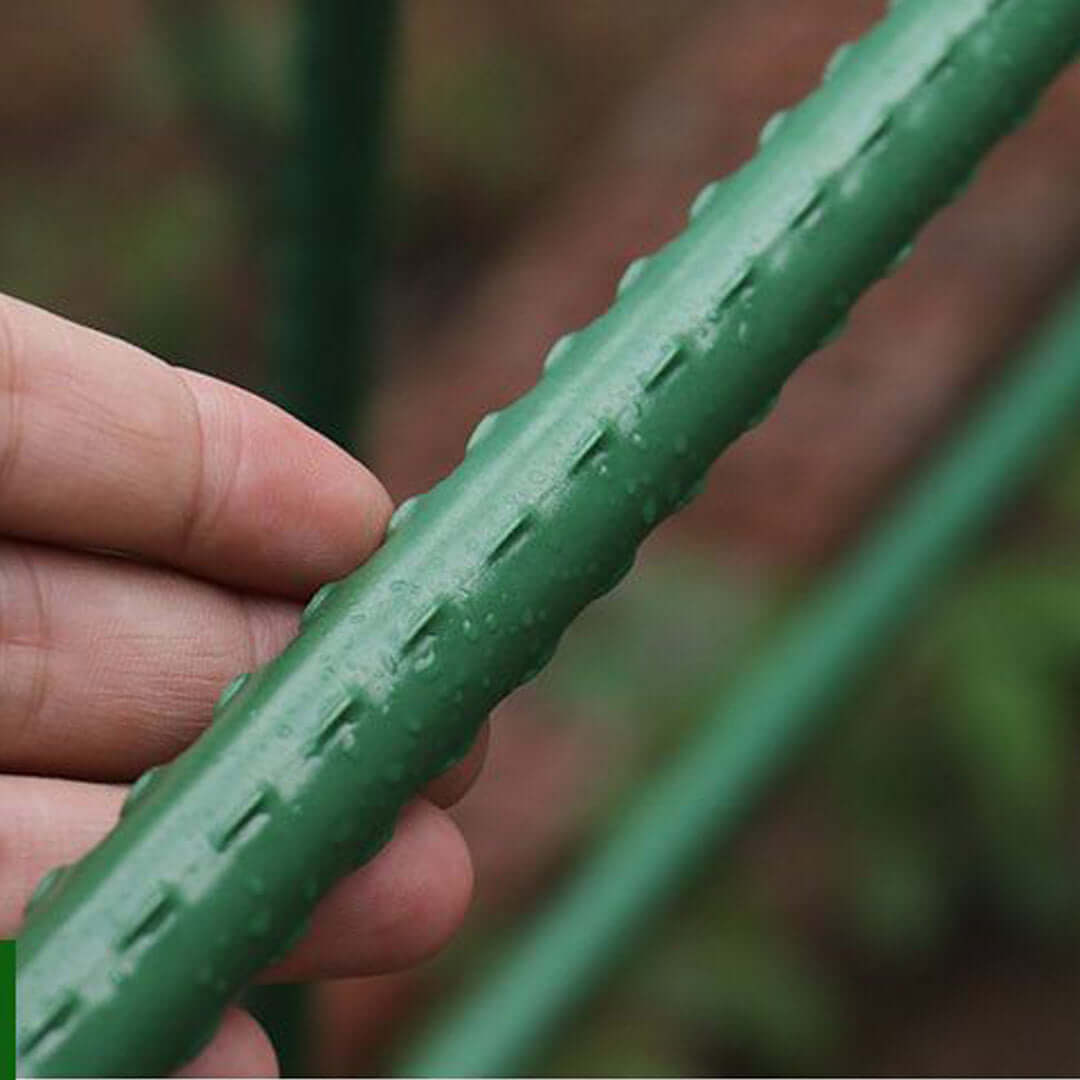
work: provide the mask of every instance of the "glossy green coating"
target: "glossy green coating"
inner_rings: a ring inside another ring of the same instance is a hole
[[[1065,307],[947,449],[857,550],[823,581],[676,754],[671,764],[648,782],[614,832],[482,983],[448,1008],[402,1064],[403,1076],[510,1076],[528,1072],[562,1020],[573,1014],[631,943],[695,875],[712,868],[748,810],[810,737],[825,727],[846,693],[918,610],[929,592],[971,547],[1006,501],[1014,496],[1080,409],[1080,286]]]
[[[385,844],[402,804],[425,782],[462,754],[489,708],[546,662],[569,620],[625,573],[643,536],[690,497],[711,462],[774,397],[787,374],[830,333],[859,293],[885,271],[922,222],[957,190],[995,139],[1013,126],[1080,44],[1080,3],[1064,0],[905,0],[880,27],[833,65],[824,88],[766,130],[762,151],[748,166],[695,201],[690,228],[661,252],[631,267],[608,314],[552,348],[537,388],[476,428],[463,464],[431,492],[399,508],[383,549],[344,582],[321,589],[309,606],[303,632],[277,661],[229,686],[208,732],[143,788],[122,822],[99,847],[39,896],[19,945],[19,1068],[25,1075],[150,1075],[168,1071],[209,1037],[224,1005],[301,929],[314,902],[335,880]]]

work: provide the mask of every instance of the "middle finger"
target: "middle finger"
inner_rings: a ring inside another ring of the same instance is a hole
[[[296,631],[299,607],[286,601],[235,594],[224,588],[118,557],[69,552],[37,545],[0,540],[0,766],[1,770],[111,780],[130,779],[150,765],[169,759],[191,742],[210,720],[214,701],[230,678],[274,657]]]
[[[171,759],[196,738],[211,719],[213,706],[225,684],[238,673],[252,670],[275,657],[296,633],[301,607],[293,602],[250,595],[129,560],[0,540],[0,770],[112,781],[130,780],[152,765]],[[445,807],[465,793],[483,760],[483,731],[474,752],[428,787],[429,797]]]

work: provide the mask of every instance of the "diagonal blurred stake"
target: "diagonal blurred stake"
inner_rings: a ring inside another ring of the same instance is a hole
[[[151,1075],[166,1072],[209,1037],[224,1005],[298,932],[315,902],[339,877],[385,844],[402,805],[424,783],[463,753],[490,707],[546,663],[568,621],[628,570],[636,547],[658,521],[685,502],[716,455],[763,412],[789,372],[832,331],[856,297],[886,270],[926,218],[954,194],[995,140],[1013,126],[1080,45],[1080,4],[1072,0],[906,0],[860,44],[836,56],[822,90],[765,128],[762,152],[739,173],[698,197],[688,230],[659,253],[628,268],[613,308],[593,325],[554,346],[538,387],[474,432],[464,463],[433,491],[399,509],[385,545],[362,569],[315,595],[302,632],[277,661],[228,687],[211,728],[173,763],[136,784],[122,823],[84,860],[40,885],[19,945],[19,1068],[23,1075]]]
[[[512,1076],[529,1065],[627,947],[693,875],[714,863],[718,843],[727,839],[784,766],[829,719],[829,712],[921,607],[929,591],[967,551],[1006,501],[1014,496],[1080,409],[1080,289],[938,461],[864,542],[813,594],[662,773],[653,780],[615,831],[487,979],[429,1030],[402,1065],[401,1076]]]

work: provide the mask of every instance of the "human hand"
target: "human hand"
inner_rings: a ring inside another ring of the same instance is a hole
[[[0,937],[14,936],[33,887],[49,868],[78,859],[115,824],[127,784],[149,766],[171,759],[208,725],[213,703],[231,676],[266,663],[295,635],[303,601],[323,582],[344,576],[372,553],[381,540],[391,508],[388,495],[363,465],[277,408],[237,387],[159,361],[129,345],[0,295]],[[482,764],[484,736],[469,756],[405,810],[392,841],[374,860],[339,883],[319,904],[306,937],[264,977],[271,980],[315,979],[381,973],[411,965],[442,946],[457,928],[471,897],[472,871],[466,844],[443,808],[461,796]],[[208,1048],[181,1071],[186,1076],[275,1076],[274,1051],[253,1017],[233,1008]]]

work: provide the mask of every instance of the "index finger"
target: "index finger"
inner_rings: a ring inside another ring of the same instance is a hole
[[[271,404],[235,386],[167,364],[128,344],[0,295],[0,531],[26,539],[128,553],[232,585],[301,598],[323,582],[343,576],[366,558],[380,542],[391,507],[384,489],[367,470],[338,447]]]

